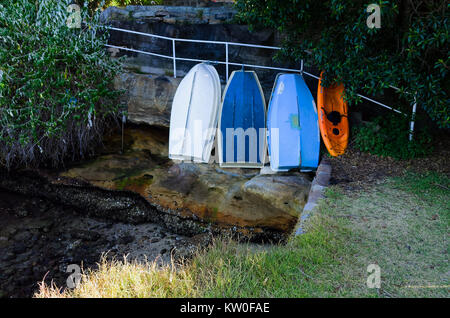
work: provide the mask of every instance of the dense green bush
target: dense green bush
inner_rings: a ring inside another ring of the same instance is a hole
[[[365,152],[385,157],[389,156],[398,159],[407,159],[419,157],[427,155],[432,151],[431,140],[431,136],[426,129],[415,132],[413,141],[409,142],[409,122],[406,117],[395,114],[388,115],[390,116],[378,117],[373,121],[363,125],[357,126],[352,129],[353,139],[355,148]]]
[[[392,85],[401,89],[400,95],[407,101],[404,111],[410,112],[410,106],[414,101],[414,94],[405,94],[417,92],[417,102],[440,127],[450,127],[449,70],[450,66],[449,47],[449,26],[450,4],[445,0],[401,0],[395,1],[373,0],[332,0],[328,1],[306,0],[237,0],[238,19],[255,27],[263,26],[276,29],[286,36],[283,53],[298,60],[302,59],[326,72],[325,85],[334,80],[342,81],[347,88],[346,97],[352,103],[359,102],[357,91],[372,95],[383,93],[384,89]],[[369,14],[366,10],[370,3],[377,3],[381,9],[381,28],[369,28],[366,23]]]
[[[69,28],[66,23],[70,13],[66,12],[70,0],[4,0],[0,6],[0,69],[2,75],[0,79],[0,164],[9,168],[16,166],[46,164],[58,165],[70,156],[73,159],[82,157],[91,151],[100,140],[107,124],[118,114],[117,93],[110,89],[111,82],[120,67],[117,62],[112,61],[104,48],[107,34],[97,25],[98,15],[88,16],[87,7],[83,7],[81,14],[84,22],[80,28]]]

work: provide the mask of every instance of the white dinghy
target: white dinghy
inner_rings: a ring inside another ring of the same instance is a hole
[[[201,63],[193,67],[181,82],[174,97],[171,113],[169,141],[169,158],[176,160],[200,162],[207,163],[209,162],[217,125],[219,108],[221,100],[221,87],[219,75],[216,70],[212,65]]]

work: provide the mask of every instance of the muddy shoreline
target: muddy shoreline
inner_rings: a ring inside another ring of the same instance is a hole
[[[121,258],[126,254],[133,260],[155,260],[160,264],[166,264],[173,260],[192,257],[196,251],[209,245],[213,237],[224,235],[238,240],[255,243],[280,243],[287,239],[296,223],[298,210],[302,209],[310,184],[311,176],[295,173],[273,176],[247,175],[248,171],[225,171],[204,165],[175,164],[167,159],[167,131],[154,128],[132,126],[125,130],[124,150],[121,150],[121,134],[115,133],[107,140],[106,145],[97,156],[82,161],[71,163],[66,168],[10,171],[0,169],[0,297],[31,297],[44,277],[47,284],[53,280],[58,286],[66,287],[67,266],[73,264],[94,270],[103,253],[108,252],[107,256]],[[64,175],[64,171],[71,171],[76,177]],[[228,209],[231,214],[219,215]],[[198,215],[188,209],[201,211]],[[95,182],[97,177],[106,182]],[[222,202],[222,207],[216,206],[216,202]],[[208,210],[211,206],[215,207],[212,212]]]
[[[39,197],[21,195],[0,189],[0,297],[31,297],[38,287],[37,283],[45,279],[46,283],[53,281],[59,286],[66,286],[66,279],[70,274],[66,273],[67,265],[74,264],[84,268],[95,268],[102,254],[107,252],[108,257],[114,257],[121,258],[125,255],[129,255],[129,259],[136,260],[155,260],[160,264],[166,264],[171,261],[171,257],[182,256],[183,250],[192,245],[191,238],[169,232],[163,227],[154,223],[130,224],[86,216],[72,207],[60,205]]]
[[[225,226],[206,221],[194,215],[185,216],[177,211],[162,207],[157,204],[150,203],[140,195],[132,191],[122,190],[109,190],[94,186],[78,179],[66,178],[55,175],[50,172],[41,170],[18,172],[10,173],[4,172],[0,173],[0,189],[26,196],[37,197],[45,199],[60,205],[70,207],[78,211],[83,216],[100,218],[105,220],[132,224],[153,223],[158,224],[170,232],[190,237],[201,234],[208,233],[215,235],[226,235],[237,239],[259,243],[271,243],[285,241],[290,233],[268,228],[258,228],[234,226]]]
[[[198,220],[187,219],[174,213],[165,213],[152,206],[137,194],[126,191],[109,191],[83,184],[73,180],[58,180],[59,184],[50,182],[48,177],[34,171],[0,173],[0,297],[31,297],[44,277],[47,284],[53,281],[59,286],[66,286],[66,281],[70,273],[66,272],[68,265],[75,264],[86,269],[95,269],[103,253],[107,252],[108,257],[121,258],[125,255],[129,255],[129,259],[156,261],[160,264],[168,264],[172,259],[189,258],[199,248],[204,248],[211,242],[212,236],[227,233],[236,238],[258,242],[271,242],[284,240],[287,233],[252,233],[252,229],[246,230],[253,235],[246,237],[241,235],[242,231],[231,228],[223,230]]]

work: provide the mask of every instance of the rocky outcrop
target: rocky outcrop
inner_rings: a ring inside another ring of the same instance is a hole
[[[173,96],[181,78],[194,66],[196,62],[176,61],[176,75],[174,73],[172,41],[111,30],[109,43],[117,46],[164,55],[171,58],[164,58],[112,48],[108,49],[113,56],[122,57],[128,72],[120,75],[115,82],[116,89],[125,89],[123,100],[128,107],[130,121],[138,124],[142,123],[166,127],[169,126],[171,104]],[[128,6],[124,8],[110,7],[101,13],[103,22],[114,27],[175,38],[244,43],[272,46],[280,46],[281,40],[277,32],[267,29],[261,29],[251,32],[247,26],[235,23],[233,19],[235,12],[232,6],[196,7],[172,6]],[[297,63],[285,62],[281,63],[273,60],[275,50],[260,49],[229,45],[229,62],[295,68],[301,67]],[[225,46],[221,44],[205,44],[182,42],[176,42],[176,56],[209,61],[225,61]],[[256,69],[268,101],[277,71]],[[222,81],[222,85],[226,84],[226,69],[224,65],[216,64],[216,68]],[[241,68],[238,66],[230,66],[229,72]]]
[[[101,17],[101,22],[109,22],[113,20],[123,20],[144,19],[149,22],[164,22],[173,24],[177,23],[181,24],[185,23],[206,24],[215,24],[229,21],[235,16],[235,10],[231,7],[225,6],[200,8],[202,7],[184,6],[128,6],[125,8],[110,7],[103,11]]]
[[[120,140],[116,137],[106,141],[110,151],[92,161],[71,168],[59,174],[57,183],[67,184],[67,180],[76,180],[99,189],[118,191],[122,194],[127,192],[137,194],[148,203],[150,207],[156,211],[149,214],[140,205],[111,209],[108,216],[116,218],[121,213],[130,220],[150,220],[154,222],[166,222],[170,229],[179,233],[183,227],[195,229],[197,223],[198,229],[192,231],[191,235],[208,229],[214,232],[230,232],[239,234],[252,239],[266,239],[279,240],[284,238],[294,227],[306,201],[311,183],[309,176],[297,172],[272,175],[259,175],[258,169],[222,169],[215,165],[187,163],[177,163],[167,159],[167,138],[167,133],[160,129],[161,137],[156,137],[158,132],[129,127],[125,134],[125,151],[121,154],[119,145],[114,147],[110,145]],[[182,222],[191,222],[189,227]]]
[[[6,175],[0,175],[0,187],[27,196],[41,197],[76,209],[87,216],[131,224],[154,223],[164,226],[167,230],[181,235],[192,236],[204,233],[229,234],[254,241],[283,241],[293,229],[305,204],[312,181],[308,175],[296,172],[281,174],[260,175],[258,169],[223,169],[215,165],[173,162],[167,158],[168,138],[168,130],[145,127],[127,128],[124,135],[124,152],[121,151],[121,134],[115,135],[104,141],[107,146],[102,154],[95,158],[68,168],[63,171],[55,173],[25,174],[11,178]]]
[[[185,6],[204,7],[222,6],[225,4],[233,4],[235,0],[164,0],[163,3],[164,5],[177,6]]]
[[[132,73],[121,73],[115,78],[114,85],[116,89],[123,90],[121,97],[122,104],[127,105],[128,111],[128,120],[139,125],[143,123],[150,125],[155,126],[169,127],[171,108],[172,102],[177,88],[181,80],[172,77],[152,75],[147,75]]]
[[[243,177],[249,172],[235,169],[233,174],[225,174],[215,166],[182,163],[173,165],[167,170],[167,174],[157,181],[149,191],[160,194],[152,199],[162,206],[181,211],[188,214],[192,213],[204,220],[223,226],[234,226],[258,229],[268,228],[280,231],[288,231],[296,221],[303,206],[305,204],[310,185],[310,181],[302,174],[296,174],[287,176],[277,175],[257,176],[253,178]]]
[[[233,8],[229,6],[201,8],[193,7],[149,6],[128,6],[124,8],[109,7],[102,14],[103,22],[118,28],[176,38],[245,43],[272,46],[280,45],[282,41],[278,33],[268,29],[260,29],[251,32],[246,25],[236,24],[233,19],[235,12]],[[173,53],[172,41],[110,30],[110,44],[142,51],[160,54],[172,57]],[[271,65],[283,67],[301,67],[296,62],[273,62],[273,56],[277,51],[229,45],[229,62],[259,65]],[[129,68],[144,73],[160,74],[173,73],[173,60],[134,52],[118,51],[114,50],[114,54],[121,56],[126,56],[126,64]],[[205,44],[181,42],[176,42],[176,56],[211,61],[225,61],[225,47],[221,44]],[[193,62],[177,61],[177,75],[182,76],[193,66]],[[272,85],[276,72],[259,69],[257,74]],[[225,67],[221,65],[217,67],[222,80],[225,80]]]

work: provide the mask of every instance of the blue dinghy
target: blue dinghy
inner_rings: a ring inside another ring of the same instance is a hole
[[[320,147],[320,138],[317,109],[313,98],[302,76],[295,74],[279,74],[276,78],[269,105],[267,125],[268,131],[268,143],[271,169],[275,171],[285,171],[295,168],[299,168],[303,171],[308,171],[315,170],[318,166]]]
[[[225,90],[222,106],[219,112],[219,126],[218,149],[219,163],[221,167],[230,167],[259,168],[263,166],[265,160],[266,148],[265,117],[265,101],[262,89],[255,71],[235,71],[232,74]]]

